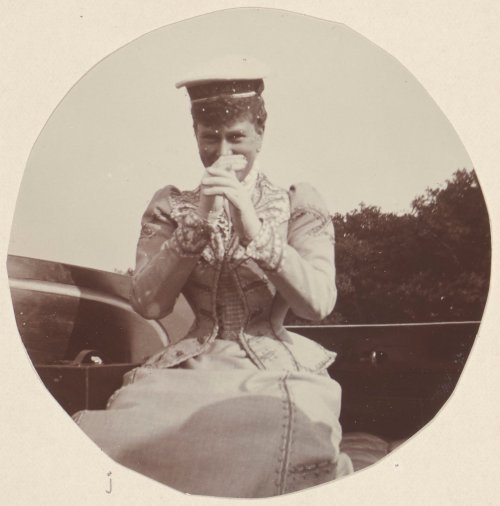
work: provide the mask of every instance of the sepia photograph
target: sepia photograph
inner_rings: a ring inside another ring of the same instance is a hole
[[[240,8],[213,12],[156,28],[130,41],[93,65],[60,99],[31,148],[17,197],[8,244],[7,269],[13,310],[20,340],[44,387],[84,436],[116,463],[181,493],[219,498],[270,498],[350,479],[391,455],[426,428],[453,394],[473,347],[488,297],[491,267],[490,221],[479,174],[453,126],[423,86],[396,58],[345,24],[270,8]]]

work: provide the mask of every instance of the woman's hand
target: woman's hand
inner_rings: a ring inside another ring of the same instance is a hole
[[[224,197],[228,202],[233,226],[243,244],[249,243],[259,232],[261,223],[255,211],[250,195],[237,178],[236,172],[246,169],[247,161],[242,155],[221,156],[211,167],[206,168],[206,173],[201,182],[200,212],[204,213],[218,210],[222,208]]]
[[[230,172],[243,170],[246,166],[247,160],[241,155],[225,155],[218,158],[212,166],[206,169],[208,171],[209,169],[222,170]],[[215,212],[216,213],[222,211],[223,205],[223,196],[214,194],[210,195],[206,194],[202,191],[200,196],[199,209],[199,213],[203,218],[207,218],[211,212]],[[203,191],[203,179],[202,181],[202,189]]]

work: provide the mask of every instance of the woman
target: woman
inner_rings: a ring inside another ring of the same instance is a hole
[[[317,321],[331,312],[335,301],[333,229],[329,214],[318,193],[307,184],[293,185],[288,192],[274,185],[256,167],[267,116],[262,98],[263,78],[243,61],[243,71],[225,65],[224,71],[177,83],[186,87],[191,99],[195,134],[205,170],[199,187],[193,191],[181,191],[169,185],[155,194],[143,217],[130,303],[143,317],[159,319],[170,313],[181,291],[195,312],[195,321],[185,338],[166,347],[125,377],[124,386],[113,395],[105,412],[80,412],[74,419],[103,450],[120,463],[182,491],[197,494],[237,497],[264,497],[286,493],[329,481],[352,471],[349,459],[338,451],[342,432],[338,420],[340,408],[340,386],[328,377],[327,370],[336,356],[316,343],[284,329],[283,321],[289,307],[299,316]]]

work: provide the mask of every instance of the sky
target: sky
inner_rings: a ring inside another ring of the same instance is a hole
[[[299,181],[309,181],[319,190],[332,213],[350,211],[362,203],[379,206],[384,212],[407,212],[414,197],[445,182],[457,169],[472,169],[472,163],[455,131],[436,104],[419,83],[396,59],[344,25],[286,12],[257,9],[221,11],[173,24],[141,36],[97,63],[66,94],[41,131],[28,160],[18,198],[9,247],[9,253],[109,270],[133,268],[141,216],[154,191],[170,183],[187,190],[196,187],[204,171],[196,147],[186,91],[176,89],[174,83],[208,60],[228,54],[246,55],[262,60],[271,70],[264,90],[268,119],[259,165],[274,183],[287,187]]]

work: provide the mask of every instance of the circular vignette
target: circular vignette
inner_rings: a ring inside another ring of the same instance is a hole
[[[29,158],[19,195],[10,244],[10,254],[83,267],[79,278],[60,267],[55,279],[41,279],[96,290],[89,268],[123,272],[132,267],[139,220],[152,192],[168,183],[185,189],[195,187],[202,173],[188,111],[187,95],[174,89],[173,83],[190,68],[217,54],[227,52],[253,55],[264,60],[274,69],[264,92],[270,115],[260,164],[273,180],[284,186],[306,179],[319,189],[337,226],[337,243],[340,322],[351,324],[400,324],[372,328],[370,345],[359,327],[330,329],[341,344],[347,335],[356,343],[344,355],[357,361],[354,365],[340,356],[333,374],[351,396],[352,405],[343,416],[343,424],[351,428],[363,427],[364,419],[376,414],[375,435],[383,438],[370,440],[372,454],[393,448],[385,441],[409,436],[403,413],[413,410],[421,411],[421,426],[441,407],[452,391],[472,345],[488,291],[490,252],[488,217],[472,164],[456,133],[424,89],[394,58],[345,26],[300,15],[265,9],[232,9],[198,17],[154,30],[116,51],[94,67],[68,92],[44,127]],[[417,271],[411,281],[387,280],[385,295],[367,283],[365,273],[374,270],[375,253],[394,254],[396,241],[383,244],[384,232],[403,234],[402,228],[411,235],[401,252],[386,259],[387,271],[393,271],[418,242],[429,255],[426,271]],[[415,373],[404,378],[403,398],[412,402],[395,406],[396,393],[380,390],[370,412],[357,412],[366,399],[348,378],[358,368],[372,386],[398,373],[410,355]],[[436,322],[452,305],[461,323],[427,327],[423,338],[410,323]],[[413,287],[422,291],[411,300],[420,310],[397,309],[395,302]],[[480,236],[475,236],[461,214],[474,207],[482,227]],[[77,310],[57,302],[58,314],[69,315],[64,325],[74,333]],[[124,298],[123,279],[111,276],[114,294]],[[21,335],[29,351],[36,332],[27,337],[16,308]],[[15,276],[40,275],[21,262]],[[442,276],[443,270],[463,274],[454,284]],[[435,381],[415,390],[431,369]],[[366,272],[349,264],[352,258],[368,267]],[[453,290],[462,294],[460,314]],[[259,25],[258,39],[251,28]],[[451,333],[457,338],[449,345]]]

